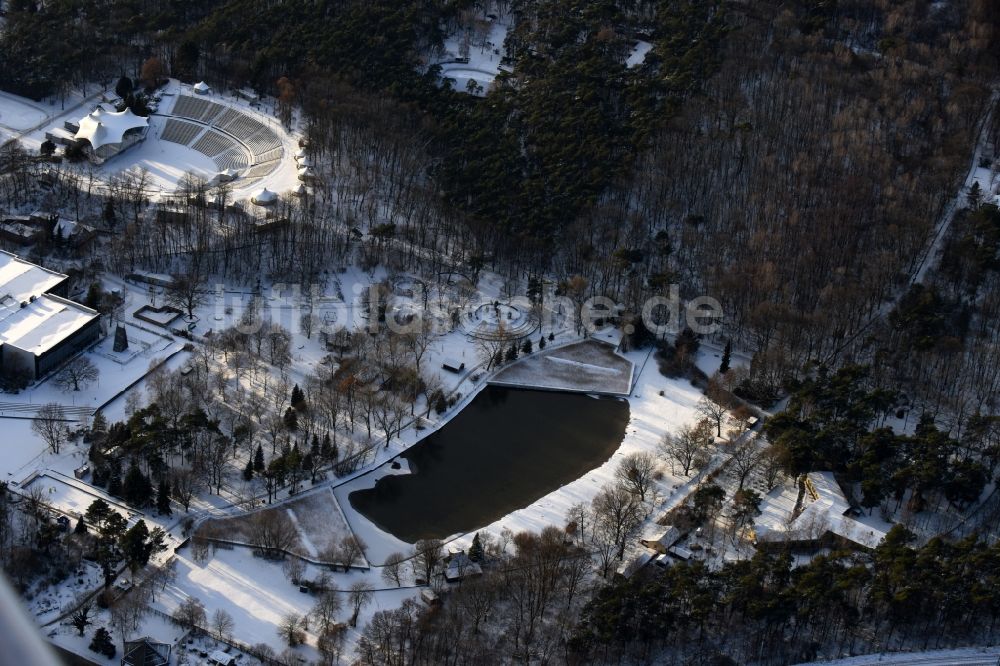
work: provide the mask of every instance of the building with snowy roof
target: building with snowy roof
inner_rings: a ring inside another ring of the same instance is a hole
[[[682,536],[681,532],[675,527],[670,525],[664,526],[656,525],[652,525],[644,531],[640,538],[640,544],[659,553],[664,554],[675,544],[679,541]]]
[[[451,556],[445,570],[445,579],[449,582],[457,582],[469,577],[477,577],[482,575],[482,568],[478,563],[471,560],[465,553],[460,552]]]
[[[278,196],[275,192],[271,191],[266,188],[263,188],[252,196],[251,201],[255,204],[261,206],[267,206],[272,205],[277,202]]]
[[[65,298],[67,276],[28,262],[11,253],[0,251],[0,371],[23,371],[33,378],[41,377],[100,337],[100,315],[95,311]]]
[[[123,111],[114,112],[98,107],[79,121],[74,139],[86,146],[85,152],[90,160],[96,164],[100,164],[145,139],[149,127],[147,118],[135,115],[128,107]]]
[[[123,666],[166,666],[170,660],[171,645],[153,640],[149,636],[136,640],[124,642],[124,654],[121,662]]]
[[[789,545],[805,548],[816,548],[848,543],[869,550],[876,548],[892,526],[876,517],[862,515],[852,507],[831,471],[809,473],[804,480],[806,492],[801,506],[796,510],[798,490],[795,484],[790,484],[779,493],[767,495],[761,506],[762,513],[756,520],[754,531],[758,547],[767,547],[771,545]]]

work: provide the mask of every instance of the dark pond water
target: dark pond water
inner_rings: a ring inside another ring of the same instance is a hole
[[[517,509],[522,508],[607,461],[622,442],[630,415],[627,401],[592,397],[586,395],[488,387],[443,428],[422,440],[404,454],[414,474],[383,477],[374,488],[350,493],[350,504],[384,530],[411,544],[420,538],[441,538],[488,524]]]

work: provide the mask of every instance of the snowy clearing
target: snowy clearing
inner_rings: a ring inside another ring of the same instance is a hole
[[[175,557],[177,578],[162,593],[158,593],[154,608],[168,614],[172,613],[185,598],[195,597],[204,603],[209,618],[218,609],[225,609],[234,618],[233,638],[246,644],[267,643],[279,653],[286,647],[276,630],[284,616],[290,613],[304,615],[310,612],[316,600],[313,595],[299,592],[298,587],[287,580],[280,564],[254,557],[248,548],[237,548],[230,550],[220,549],[203,565],[190,559],[190,549],[183,550]],[[412,588],[380,589],[374,593],[372,603],[362,610],[357,624],[362,629],[376,611],[398,607],[406,598],[415,597],[420,591]],[[376,588],[385,588],[378,573],[331,573],[336,589],[347,591],[353,582],[366,580]],[[306,659],[314,660],[319,657],[314,647],[316,636],[307,631],[309,644],[296,649]],[[309,565],[304,575],[308,579],[315,579],[323,569]],[[361,631],[351,629],[348,635],[348,644],[353,645]],[[349,611],[345,609],[340,621],[348,620]]]
[[[648,53],[653,47],[653,45],[645,41],[639,40],[636,44],[626,60],[626,67],[633,68],[643,63]]]

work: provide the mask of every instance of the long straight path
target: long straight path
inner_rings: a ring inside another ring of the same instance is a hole
[[[973,181],[982,155],[990,139],[996,107],[1000,98],[1000,88],[994,87],[986,113],[980,121],[978,138],[971,158],[969,171],[954,196],[945,206],[935,225],[925,249],[921,254],[906,284],[897,289],[895,295],[884,303],[852,334],[840,345],[832,351],[826,361],[830,362],[876,323],[886,318],[912,286],[922,283],[929,271],[937,265],[945,238],[958,211],[962,209],[969,187]]]

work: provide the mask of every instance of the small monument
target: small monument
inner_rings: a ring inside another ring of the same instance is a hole
[[[116,352],[123,352],[128,349],[128,343],[127,334],[124,326],[119,324],[116,329],[113,351]]]

